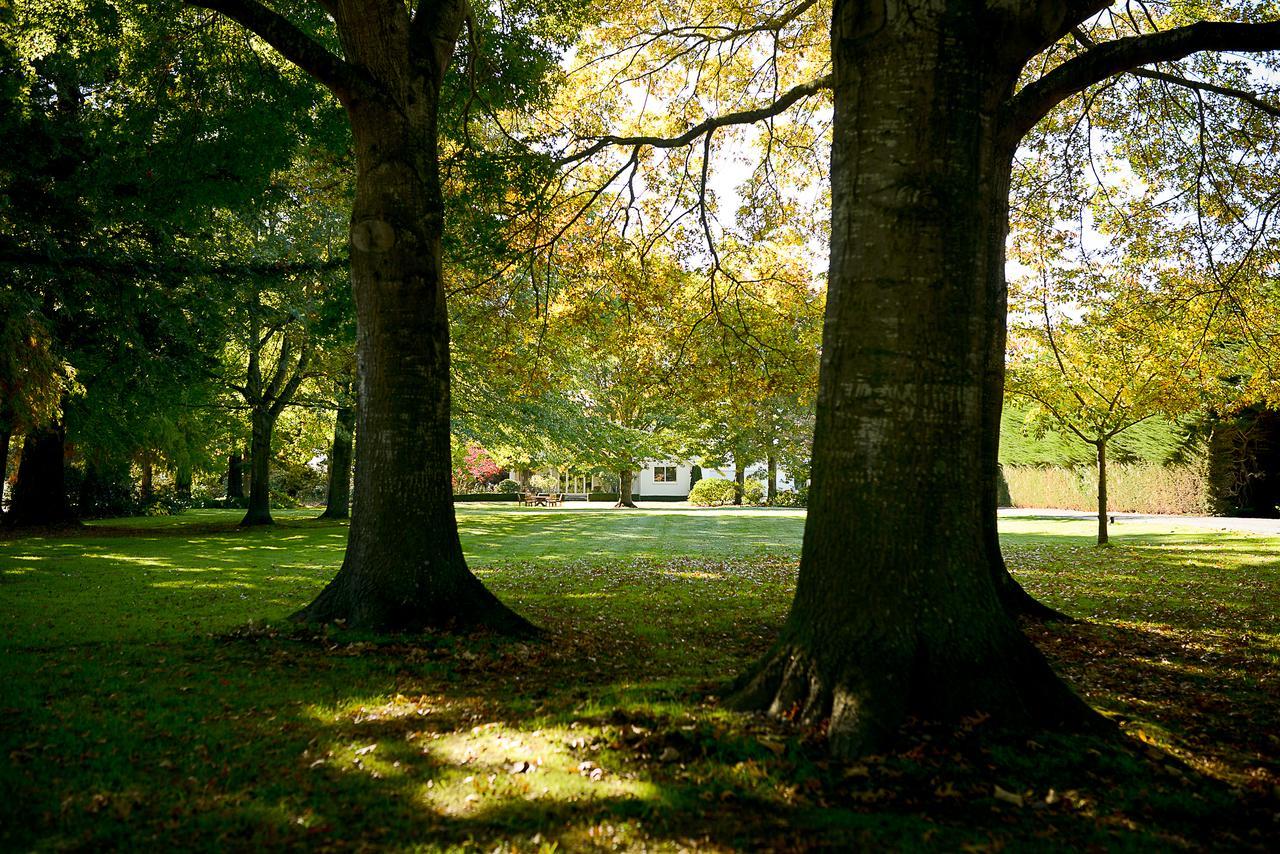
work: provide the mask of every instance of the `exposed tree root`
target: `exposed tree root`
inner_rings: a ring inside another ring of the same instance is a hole
[[[782,642],[736,684],[725,704],[734,709],[760,712],[811,727],[825,726],[832,754],[840,758],[852,758],[879,750],[891,742],[907,719],[955,721],[980,713],[989,714],[999,726],[1014,729],[1051,730],[1102,734],[1119,731],[1062,683],[1030,642],[1018,634],[1005,659],[988,663],[946,661],[946,655],[932,657],[918,649],[904,670],[893,665],[903,657],[874,650],[834,650],[818,656],[796,643]]]
[[[392,590],[373,590],[367,585],[358,588],[355,572],[345,567],[311,604],[291,616],[295,622],[317,624],[334,624],[381,634],[413,634],[435,631],[453,633],[486,631],[509,636],[530,637],[538,635],[540,630],[501,602],[466,569],[461,568],[462,580],[447,594],[404,593]]]

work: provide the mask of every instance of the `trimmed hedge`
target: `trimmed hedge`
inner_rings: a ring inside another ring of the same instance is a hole
[[[1108,465],[1108,507],[1109,511],[1167,514],[1204,515],[1211,512],[1207,467],[1203,460],[1188,464],[1167,466],[1149,463]],[[1070,509],[1092,512],[1097,510],[1097,491],[1096,468],[1091,466],[1065,467],[1018,466],[1004,465],[1004,479],[1008,486],[1009,507]]]
[[[505,493],[496,492],[494,493],[486,493],[456,494],[452,497],[454,502],[516,502],[520,498],[519,494]]]

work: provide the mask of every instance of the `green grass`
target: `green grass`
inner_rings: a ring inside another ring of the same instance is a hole
[[[1028,740],[989,733],[978,718],[958,734],[920,723],[907,730],[899,751],[850,766],[826,761],[819,734],[725,711],[716,700],[726,681],[764,651],[782,623],[794,586],[803,511],[547,511],[475,505],[459,507],[460,529],[473,566],[495,593],[549,631],[541,643],[509,643],[486,637],[387,639],[299,632],[282,621],[317,593],[342,560],[346,527],[283,511],[274,530],[236,531],[236,513],[196,510],[177,517],[107,521],[78,535],[0,540],[0,817],[0,849],[175,846],[186,849],[347,848],[530,850],[549,848],[743,849],[877,846],[1035,850],[1087,846],[1139,850],[1175,845],[1264,848],[1279,804],[1280,539],[1126,524],[1110,548],[1093,548],[1088,520],[1005,519],[1009,563],[1032,592],[1088,622],[1029,630],[1059,669],[1090,701],[1121,722],[1136,748],[1044,735]],[[996,786],[1025,799],[1021,807],[994,796]]]

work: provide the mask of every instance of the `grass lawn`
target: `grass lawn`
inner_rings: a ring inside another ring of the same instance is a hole
[[[716,701],[727,681],[766,649],[787,614],[803,525],[803,511],[548,511],[476,505],[458,508],[464,547],[487,585],[548,632],[540,642],[511,643],[487,637],[384,639],[297,630],[283,619],[314,596],[342,561],[346,527],[283,511],[272,530],[237,531],[232,511],[190,511],[176,517],[107,521],[76,534],[0,541],[0,850],[173,846],[183,849],[358,848],[505,850],[906,848],[997,850],[1208,848],[1269,848],[1280,827],[1280,538],[1128,524],[1105,549],[1092,546],[1089,520],[1011,519],[1002,521],[1010,566],[1032,592],[1083,622],[1027,629],[1065,677],[1131,736],[1121,744],[1047,735],[994,733],[977,715],[958,733],[916,721],[894,753],[850,765],[826,761],[818,734],[723,710]]]

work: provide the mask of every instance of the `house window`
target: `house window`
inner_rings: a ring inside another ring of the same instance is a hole
[[[674,483],[677,479],[677,467],[673,466],[656,466],[653,470],[655,483]]]

